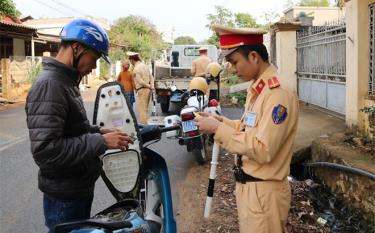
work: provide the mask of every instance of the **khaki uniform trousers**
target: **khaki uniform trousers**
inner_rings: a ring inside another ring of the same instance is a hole
[[[137,91],[138,96],[137,103],[137,107],[140,119],[139,122],[143,124],[147,124],[148,119],[149,115],[148,113],[150,98],[151,90],[147,88],[142,88]]]
[[[291,190],[287,179],[280,181],[272,181],[248,182],[244,184],[237,182],[236,185],[236,198],[238,211],[240,230],[241,233],[282,233],[287,220],[291,199]]]

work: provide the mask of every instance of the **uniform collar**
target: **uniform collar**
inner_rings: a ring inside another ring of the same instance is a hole
[[[270,64],[267,68],[251,86],[250,86],[249,90],[258,94],[259,95],[263,90],[266,85],[267,78],[273,77],[277,70],[275,66],[274,68],[274,65]]]

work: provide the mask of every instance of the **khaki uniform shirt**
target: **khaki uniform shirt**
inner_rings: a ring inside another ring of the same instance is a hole
[[[231,120],[225,117],[215,133],[215,140],[223,147],[232,153],[242,155],[243,169],[249,175],[266,180],[283,180],[289,175],[292,150],[297,128],[297,124],[299,107],[297,97],[292,93],[277,85],[278,81],[276,77],[276,68],[270,65],[256,81],[249,87],[246,102],[244,113],[240,120]]]
[[[133,77],[135,85],[136,90],[138,90],[141,88],[153,88],[154,86],[154,79],[147,65],[140,61],[139,61],[135,63],[133,71]]]
[[[204,76],[206,72],[206,66],[207,68],[208,64],[212,62],[212,61],[209,57],[205,55],[201,55],[201,56],[194,60],[192,64],[191,73],[194,76]]]

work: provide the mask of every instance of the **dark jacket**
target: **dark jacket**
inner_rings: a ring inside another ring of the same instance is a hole
[[[88,121],[78,86],[79,78],[78,71],[72,69],[52,58],[43,58],[43,70],[29,92],[26,103],[27,124],[29,129],[29,134],[31,145],[31,149],[34,159],[40,170],[38,177],[39,189],[43,192],[57,198],[66,199],[78,198],[93,194],[94,184],[100,174],[101,168],[101,162],[98,156],[105,152],[106,147],[103,138],[99,132],[99,128],[95,126],[91,126]]]

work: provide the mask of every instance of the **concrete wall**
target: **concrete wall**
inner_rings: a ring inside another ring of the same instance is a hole
[[[375,2],[374,0],[352,0],[346,3],[346,23],[347,27],[346,54],[346,125],[350,126],[356,125],[364,134],[369,127],[368,120],[366,121],[367,116],[359,111],[361,109],[366,106],[375,106],[375,101],[369,99],[368,93],[369,71],[369,18],[368,5]]]
[[[315,173],[323,182],[327,186],[336,194],[339,199],[343,201],[349,206],[357,209],[363,213],[365,218],[370,219],[374,219],[375,215],[375,198],[374,194],[375,186],[375,181],[368,177],[346,172],[331,168],[323,167],[314,169]],[[312,161],[315,162],[329,162],[357,168],[373,174],[375,173],[375,162],[364,155],[358,149],[354,149],[350,146],[346,146],[343,142],[346,137],[342,132],[325,138],[318,138],[313,141],[311,149]]]
[[[298,16],[300,12],[304,12],[309,16],[310,16],[314,17],[313,22],[313,26],[317,26],[322,25],[328,21],[328,22],[340,19],[344,17],[345,15],[345,8],[341,9],[338,7],[294,7],[288,9],[284,11],[284,15],[288,20],[293,21]]]

